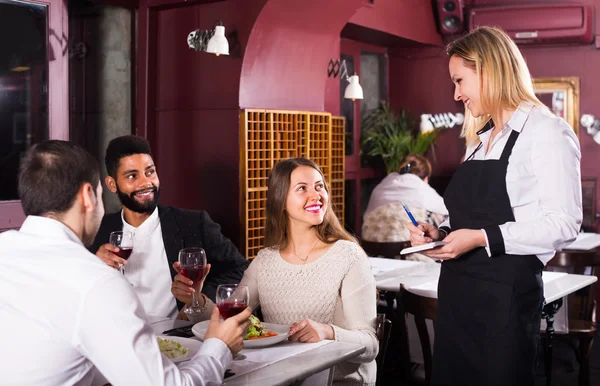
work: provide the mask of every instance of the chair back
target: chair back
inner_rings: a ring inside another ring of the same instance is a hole
[[[380,256],[386,258],[394,259],[400,256],[400,251],[411,246],[410,241],[402,242],[378,242],[362,240],[361,245],[364,250],[368,256],[372,257],[376,257]]]
[[[582,229],[587,232],[594,232],[596,228],[598,222],[598,218],[596,212],[596,178],[582,178],[582,210],[583,214],[582,223]]]
[[[408,292],[402,285],[397,298],[398,307],[403,311],[398,313],[401,322],[405,324],[406,314],[411,314],[414,318],[422,350],[425,369],[425,378],[426,384],[430,384],[432,369],[432,359],[431,342],[428,331],[426,321],[427,319],[435,321],[437,309],[437,299],[425,297]]]
[[[379,351],[376,359],[377,367],[377,385],[382,384],[383,380],[383,367],[385,360],[386,353],[391,331],[392,325],[392,321],[386,318],[386,314],[380,312],[377,316],[377,321],[376,334],[379,341]]]

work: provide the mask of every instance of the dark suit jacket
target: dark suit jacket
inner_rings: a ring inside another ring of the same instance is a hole
[[[206,250],[207,262],[211,264],[211,270],[204,284],[202,292],[215,302],[216,288],[219,284],[239,283],[249,263],[240,253],[232,242],[221,234],[220,226],[211,219],[206,211],[195,211],[176,208],[168,206],[158,205],[163,240],[169,266],[178,260],[178,253],[180,249],[188,247],[200,247]],[[99,247],[108,242],[110,233],[122,229],[121,211],[104,216],[93,245],[89,249],[95,254]],[[172,279],[177,274],[171,267],[170,271]],[[184,305],[178,301],[178,307],[180,308]]]

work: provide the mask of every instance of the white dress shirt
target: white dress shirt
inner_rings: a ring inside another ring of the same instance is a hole
[[[410,209],[415,208],[419,208],[445,216],[447,216],[448,212],[444,204],[443,199],[431,186],[416,175],[411,173],[401,174],[393,172],[387,175],[374,189],[370,197],[366,213],[389,204],[402,204],[407,205]]]
[[[580,169],[581,154],[578,140],[572,128],[562,119],[553,115],[547,110],[538,108],[522,103],[494,139],[486,153],[492,129],[478,136],[482,145],[471,159],[478,160],[496,160],[500,158],[512,130],[521,133],[516,141],[509,159],[506,178],[507,191],[513,212],[515,221],[499,225],[504,241],[506,253],[516,255],[536,255],[544,265],[553,257],[555,251],[570,244],[577,237],[582,221],[582,197]],[[477,147],[478,143],[467,148],[465,159],[469,157]],[[451,217],[442,226],[451,227]]]
[[[230,350],[220,339],[208,339],[194,357],[178,367],[160,353],[152,328],[145,321],[145,314],[130,285],[119,272],[109,267],[85,248],[75,234],[61,222],[49,218],[29,216],[19,231],[8,231],[0,234],[0,329],[2,336],[0,347],[0,383],[7,385],[91,385],[99,379],[98,370],[113,385],[220,385],[225,371],[232,358]]]
[[[170,273],[172,269],[169,264],[164,246],[158,208],[156,208],[150,217],[137,228],[132,226],[125,221],[122,211],[123,230],[131,231],[134,235],[134,247],[125,267],[125,277],[131,284],[147,314],[171,318],[175,318],[178,313],[176,301],[171,292],[172,279]]]

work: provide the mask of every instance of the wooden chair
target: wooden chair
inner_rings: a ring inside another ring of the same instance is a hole
[[[596,214],[596,178],[582,178],[582,210],[583,214],[582,225],[582,229],[587,232],[594,232],[600,218],[600,214]]]
[[[384,364],[391,331],[392,327],[392,321],[386,318],[386,314],[380,312],[377,316],[377,325],[376,332],[379,342],[379,351],[376,359],[377,367],[377,379],[376,383],[378,386],[383,384],[383,364]]]
[[[426,321],[427,319],[435,321],[437,309],[437,299],[424,297],[408,292],[402,285],[397,297],[397,302],[399,310],[397,324],[404,326],[406,332],[406,314],[411,314],[414,318],[422,350],[425,369],[425,384],[430,385],[432,370],[432,359],[431,342],[428,331]],[[406,353],[405,357],[410,361],[410,356]],[[408,342],[408,338],[404,339]]]
[[[385,258],[395,259],[399,256],[402,249],[407,248],[411,246],[410,241],[402,242],[378,242],[362,240],[360,244],[369,257],[376,257],[381,256]]]
[[[568,322],[569,330],[568,334],[554,334],[555,339],[565,339],[575,352],[577,360],[580,364],[579,379],[578,385],[583,386],[590,386],[590,366],[589,361],[591,348],[597,331],[596,316],[595,285],[590,285],[578,291],[569,298],[569,318]],[[547,265],[550,267],[560,267],[564,269],[568,269],[569,273],[578,274],[584,274],[587,267],[591,268],[591,275],[596,275],[596,267],[600,265],[600,248],[588,251],[578,251],[562,250],[557,252]]]

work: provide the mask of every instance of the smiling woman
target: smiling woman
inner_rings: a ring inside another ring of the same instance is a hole
[[[444,201],[450,216],[439,228],[431,224],[408,225],[413,246],[443,240],[449,244],[423,252],[427,256],[443,260],[438,289],[438,303],[431,384],[443,386],[474,384],[530,385],[534,383],[534,365],[537,352],[543,295],[541,271],[557,250],[571,243],[577,236],[582,219],[581,209],[580,152],[578,139],[567,123],[553,114],[535,95],[532,80],[525,61],[517,46],[504,31],[491,27],[479,27],[448,45],[450,75],[456,86],[454,98],[466,105],[465,126],[461,135],[467,139],[466,159],[456,170],[445,192]]]
[[[365,353],[351,362],[342,363],[335,368],[334,385],[338,383],[361,385],[371,385],[375,383],[376,371],[375,358],[379,347],[375,333],[376,305],[375,284],[367,256],[352,236],[343,229],[331,206],[329,199],[329,187],[319,167],[312,161],[302,158],[293,158],[280,161],[273,168],[269,176],[267,198],[267,223],[265,233],[265,248],[261,250],[245,273],[241,283],[248,286],[250,293],[250,306],[260,303],[265,322],[289,326],[289,340],[301,342],[318,342],[324,339],[362,343],[366,348]]]

